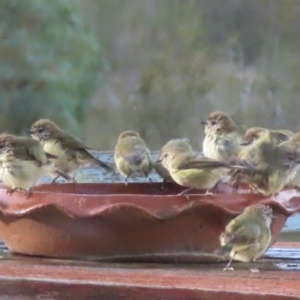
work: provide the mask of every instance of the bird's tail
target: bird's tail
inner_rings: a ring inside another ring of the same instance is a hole
[[[95,164],[105,169],[107,171],[111,171],[109,172],[113,171],[113,168],[107,164],[91,155],[90,155],[89,159],[91,163]]]
[[[229,254],[231,251],[233,246],[230,242],[229,244],[227,244],[214,251],[214,254],[220,256],[230,255]]]

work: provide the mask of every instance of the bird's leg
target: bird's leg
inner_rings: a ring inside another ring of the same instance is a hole
[[[207,192],[203,195],[214,195],[213,192],[212,193],[210,189],[205,191]]]
[[[131,173],[130,171],[127,176],[126,176],[124,180],[126,187],[128,184],[128,178],[130,177]]]
[[[229,268],[236,253],[234,253],[234,254],[231,258],[227,265],[223,270],[226,271],[232,271],[235,269],[231,268],[233,267]]]
[[[164,188],[164,186],[166,182],[164,179],[161,184],[161,185],[160,189],[163,190]]]
[[[61,176],[59,175],[58,175],[52,179],[51,184],[57,184],[56,180]]]
[[[142,171],[144,175],[148,180],[150,182],[152,182],[152,179],[151,178],[146,172]]]
[[[76,179],[76,171],[74,175],[72,178],[72,183],[76,183],[77,182]]]

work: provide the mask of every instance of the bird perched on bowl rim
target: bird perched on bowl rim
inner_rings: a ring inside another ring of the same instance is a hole
[[[178,184],[189,188],[181,193],[185,195],[188,191],[195,189],[202,189],[207,190],[206,194],[211,194],[210,190],[215,187],[218,181],[222,178],[223,174],[223,168],[239,168],[240,166],[232,166],[225,162],[212,159],[202,156],[198,155],[194,153],[178,147],[174,146],[175,147],[170,147],[161,152],[158,162],[161,162],[163,165],[169,172],[174,181]]]
[[[188,138],[177,138],[169,141],[163,146],[160,152],[159,156],[159,158],[161,153],[168,151],[168,149],[177,148],[179,148],[189,153],[193,153],[193,150]],[[155,170],[163,180],[163,183],[170,182],[174,182],[174,181],[171,176],[170,173],[161,163],[157,162],[153,162],[153,167]]]
[[[256,193],[265,196],[275,195],[284,188],[287,182],[294,178],[299,167],[300,161],[300,151],[294,146],[281,143],[278,145],[270,132],[267,130],[259,133],[259,138],[249,146],[246,146],[242,153],[239,154],[239,158],[235,160],[235,163],[246,167],[231,172],[231,181],[235,186],[237,181],[247,181]],[[251,166],[249,169],[245,166],[250,164]]]
[[[17,136],[10,134],[2,133],[4,134],[0,134],[0,154],[1,176],[2,181],[11,188],[6,191],[9,194],[16,190],[20,190],[25,191],[25,197],[29,196],[32,191],[35,184],[42,176],[54,173],[68,180],[72,180],[69,176],[61,170],[57,169],[55,165],[51,160],[56,159],[56,156],[50,154],[44,151],[39,142],[30,138]]]
[[[270,228],[274,215],[271,207],[263,204],[255,204],[245,208],[241,214],[229,222],[224,231],[220,237],[221,249],[216,251],[220,253],[225,252],[229,253],[230,260],[224,270],[229,270],[232,260],[237,260],[243,262],[249,262],[254,261],[263,255],[269,247],[271,242],[271,232]],[[258,271],[255,269],[251,269],[251,271]]]
[[[53,160],[56,166],[61,170],[66,173],[71,174],[75,177],[75,173],[80,166],[93,164],[99,166],[103,168],[107,171],[111,171],[113,169],[102,161],[96,158],[88,152],[89,148],[85,145],[76,137],[66,132],[60,128],[57,124],[52,121],[48,119],[41,119],[36,121],[27,132],[32,138],[38,140],[41,144],[46,152],[55,155],[57,158]],[[57,175],[53,180],[54,181],[57,179]]]
[[[262,132],[264,132],[268,131],[276,144],[279,144],[291,138],[294,134],[294,133],[288,130],[283,130],[285,129],[279,130],[271,130],[266,128],[260,127],[252,127],[248,128],[244,135],[244,141],[240,144],[243,146],[247,146],[251,144],[260,138]],[[243,149],[242,147],[241,152]]]
[[[114,158],[118,171],[125,177],[125,181],[126,185],[129,177],[137,173],[140,173],[151,181],[149,175],[152,169],[152,161],[150,157],[150,151],[147,147],[145,142],[140,136],[138,132],[130,130],[128,130],[121,133],[118,138],[117,143],[115,147]]]
[[[240,129],[228,114],[220,111],[210,113],[206,121],[199,122],[205,125],[205,137],[203,141],[203,152],[204,156],[217,160],[223,161],[227,161],[231,158],[238,155],[240,148],[240,144],[242,141],[241,127]]]
[[[280,145],[283,146],[291,146],[296,148],[298,152],[299,150],[300,152],[300,132],[298,132],[293,135],[287,140],[282,142]],[[286,187],[291,188],[295,188],[298,190],[300,190],[300,164],[296,170],[295,168],[295,176],[290,178],[291,179],[287,181],[286,186]]]

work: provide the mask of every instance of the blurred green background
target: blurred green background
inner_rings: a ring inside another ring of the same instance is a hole
[[[230,114],[239,124],[264,126],[272,128],[288,128],[294,131],[300,131],[300,0],[262,0],[100,0],[0,0],[0,130],[23,135],[33,122],[42,117],[51,118],[63,128],[77,135],[87,144],[95,149],[104,150],[112,149],[120,132],[127,129],[137,130],[146,141],[151,150],[158,149],[172,137],[190,137],[193,146],[199,149],[203,136],[203,129],[199,123],[210,111],[223,110]]]

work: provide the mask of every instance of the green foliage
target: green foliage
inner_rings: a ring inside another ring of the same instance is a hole
[[[239,123],[248,126],[264,126],[272,128],[288,128],[299,132],[300,124],[299,114],[300,104],[299,98],[300,84],[300,34],[300,13],[298,0],[166,0],[136,0],[120,1],[90,0],[86,6],[93,2],[93,12],[97,10],[96,19],[102,23],[96,27],[111,63],[111,71],[104,86],[95,99],[88,124],[89,128],[88,137],[90,143],[97,147],[104,149],[112,148],[119,133],[130,128],[139,131],[149,144],[150,149],[158,149],[170,138],[183,136],[189,137],[193,145],[199,148],[203,137],[203,129],[199,124],[212,110],[225,110]],[[99,133],[99,127],[102,131],[98,139],[93,138]]]
[[[86,25],[80,12],[78,0],[8,0],[0,0],[0,125],[1,131],[20,133],[29,127],[33,122],[42,117],[50,117],[66,128],[80,133],[82,123],[85,119],[89,108],[89,98],[101,81],[103,63],[101,49],[96,38]]]

